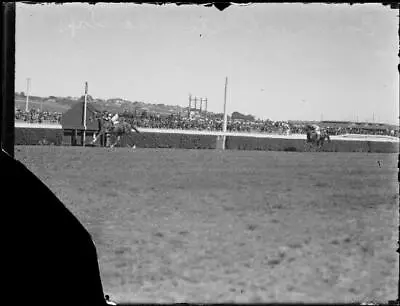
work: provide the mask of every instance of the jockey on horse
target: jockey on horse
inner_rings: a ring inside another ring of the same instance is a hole
[[[113,147],[120,141],[122,135],[128,135],[134,132],[140,133],[138,129],[129,123],[125,121],[118,121],[119,117],[117,113],[111,118],[104,118],[101,130],[99,134],[107,133],[117,137],[116,141],[110,146]],[[97,137],[95,136],[92,143],[96,142],[98,135]]]
[[[307,143],[313,143],[317,144],[318,147],[320,147],[324,144],[325,138],[329,142],[331,141],[328,133],[324,130],[321,131],[320,127],[318,125],[314,124],[310,125],[308,125],[306,126],[307,136]]]
[[[320,128],[318,125],[314,124],[310,124],[306,126],[307,138],[307,142],[311,142],[319,139],[321,134]]]

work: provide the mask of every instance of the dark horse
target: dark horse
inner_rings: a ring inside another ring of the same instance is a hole
[[[110,147],[113,147],[119,143],[120,143],[121,137],[121,136],[125,135],[130,136],[135,132],[139,134],[141,134],[139,130],[128,122],[122,122],[114,123],[110,121],[104,121],[103,124],[102,128],[98,135],[93,139],[93,143],[94,143],[98,140],[100,135],[105,134],[106,134],[110,135],[111,141]]]
[[[113,139],[115,139],[111,145],[111,147],[113,147],[118,144],[121,144],[121,136],[131,136],[135,132],[139,134],[141,134],[139,130],[128,122],[120,122],[116,124],[115,124],[109,129],[109,133],[110,133]]]
[[[308,130],[307,133],[307,139],[306,143],[313,145],[320,149],[324,145],[325,141],[328,141],[329,144],[331,141],[330,137],[327,131],[323,130],[322,129],[321,133],[317,133],[317,132],[312,130]]]

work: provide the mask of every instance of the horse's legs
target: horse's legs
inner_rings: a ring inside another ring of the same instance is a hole
[[[308,146],[308,142],[306,139],[303,144],[304,146],[304,151],[307,152]]]

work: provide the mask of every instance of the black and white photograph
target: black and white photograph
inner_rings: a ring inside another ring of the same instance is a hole
[[[12,148],[2,140],[2,177],[7,181],[2,188],[11,200],[7,205],[18,233],[9,248],[15,271],[11,282],[20,291],[10,302],[38,295],[44,304],[115,305],[146,303],[340,303],[380,304],[399,301],[399,55],[399,10],[383,4],[267,3],[223,4],[127,3],[17,3],[15,9],[15,69],[12,99],[3,100],[2,130],[7,129],[6,122],[14,124]],[[13,118],[5,119],[5,107],[13,107]]]

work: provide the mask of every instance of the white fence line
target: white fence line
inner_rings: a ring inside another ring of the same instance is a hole
[[[20,121],[15,121],[15,122],[14,126],[17,128],[35,128],[54,129],[62,129],[62,127],[60,124],[54,123],[32,123]]]
[[[252,137],[257,138],[266,138],[289,139],[304,139],[307,137],[303,134],[294,134],[284,135],[261,133],[232,132],[213,131],[201,130],[191,130],[169,129],[147,128],[139,128],[139,131],[145,133],[159,133],[182,134],[193,135],[232,136]],[[330,138],[333,140],[356,141],[363,141],[386,142],[399,142],[399,138],[389,136],[379,135],[368,135],[364,134],[360,135],[356,134],[347,134],[345,135],[332,135]],[[62,126],[59,124],[45,123],[35,123],[21,122],[15,121],[15,128],[33,128],[62,129]]]

